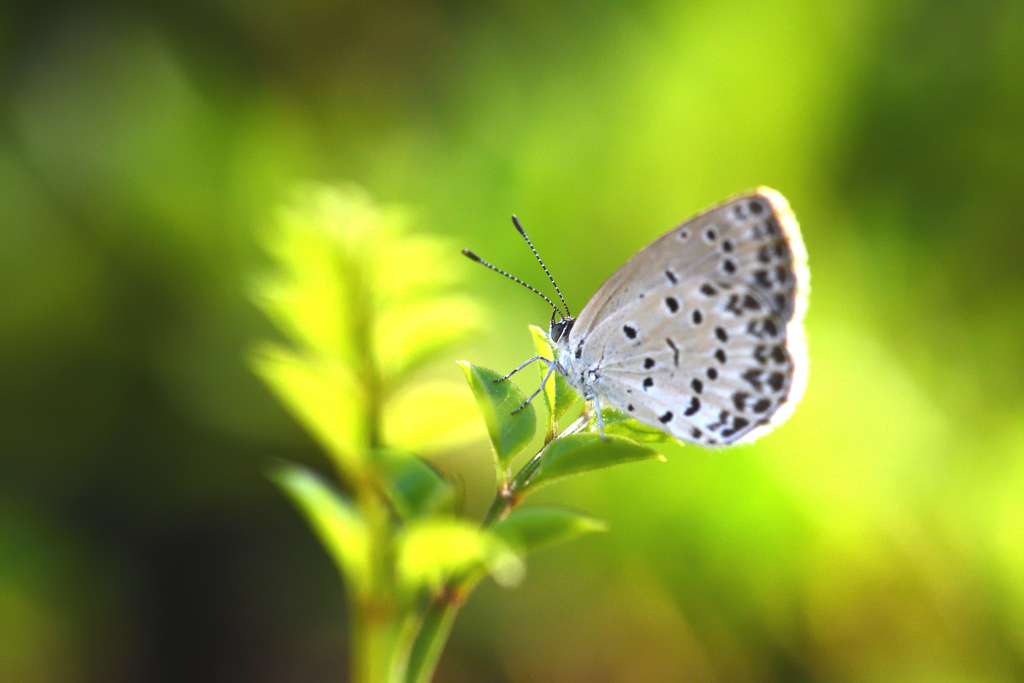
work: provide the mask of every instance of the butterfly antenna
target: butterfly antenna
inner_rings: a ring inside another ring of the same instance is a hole
[[[547,296],[535,288],[516,277],[484,260],[468,249],[463,249],[462,254],[474,261],[522,285],[542,298],[562,317],[562,312]]]
[[[554,287],[565,309],[567,316],[571,317],[568,307],[560,290],[534,246],[522,227],[515,215],[513,215],[512,220],[516,228],[527,243],[537,259],[548,278]]]

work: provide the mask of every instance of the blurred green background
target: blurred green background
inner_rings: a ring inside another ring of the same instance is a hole
[[[667,447],[668,462],[640,464],[570,481],[540,495],[610,520],[611,532],[537,555],[524,586],[511,592],[486,584],[464,609],[438,673],[439,681],[1024,681],[1024,5],[1019,0],[518,2],[265,0],[99,2],[6,2],[0,9],[0,681],[344,681],[346,628],[340,581],[312,534],[262,472],[270,455],[326,467],[326,458],[246,368],[245,352],[272,329],[247,300],[246,289],[267,262],[257,242],[297,180],[355,180],[381,201],[410,205],[422,230],[447,236],[540,285],[544,278],[507,220],[518,212],[576,312],[614,268],[654,237],[711,202],[760,183],[786,194],[802,224],[811,259],[810,383],[791,423],[754,446],[712,453],[691,447]],[[460,356],[503,370],[534,354],[527,323],[547,324],[544,304],[495,275],[470,269],[465,276],[488,310],[487,332]],[[479,514],[492,487],[488,448],[482,443],[438,457],[439,467],[464,481],[470,513]]]

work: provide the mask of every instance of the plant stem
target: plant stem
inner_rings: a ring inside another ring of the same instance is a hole
[[[455,584],[449,584],[442,593],[435,598],[427,609],[420,634],[415,643],[409,661],[407,683],[429,683],[443,651],[461,605],[484,574],[480,573]],[[498,492],[480,526],[486,528],[503,519],[523,498],[514,491],[514,480],[500,482]],[[531,466],[540,456],[544,448],[527,463],[523,470]]]
[[[456,583],[448,585],[442,593],[434,598],[425,614],[420,632],[409,655],[408,672],[404,683],[430,683],[451,632],[456,617],[463,603],[483,576],[482,572]],[[555,437],[553,428],[548,434],[540,451],[529,460],[511,480],[507,473],[499,482],[497,494],[481,523],[482,528],[487,528],[502,520],[518,505],[522,498],[517,489],[529,481],[545,448]],[[590,417],[590,410],[585,408],[583,414],[559,436],[566,436],[579,431],[585,427]]]
[[[508,487],[504,487],[502,491],[497,495],[481,523],[481,526],[485,528],[502,519],[517,505],[521,498]]]
[[[383,683],[389,680],[389,674],[395,637],[393,622],[391,611],[386,605],[377,604],[371,599],[353,615],[352,648],[352,683]]]
[[[440,659],[462,602],[463,601],[448,594],[454,589],[448,588],[444,593],[433,601],[425,614],[420,634],[413,646],[410,656],[406,683],[429,683]]]
[[[391,573],[390,522],[387,510],[367,478],[360,482],[356,492],[361,512],[370,532],[371,554],[371,574],[368,593],[360,599],[354,607],[351,645],[352,667],[352,682],[357,683],[383,683],[388,680],[396,637],[396,624],[398,617]]]

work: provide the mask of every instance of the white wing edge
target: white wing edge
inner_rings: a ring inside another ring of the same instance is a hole
[[[752,430],[732,445],[750,443],[787,421],[802,398],[806,388],[809,362],[804,322],[808,304],[810,277],[807,252],[798,223],[787,201],[779,192],[764,186],[759,186],[752,192],[763,197],[770,203],[791,251],[796,284],[794,299],[794,313],[786,328],[786,344],[792,359],[794,371],[786,401],[772,416],[768,424]]]

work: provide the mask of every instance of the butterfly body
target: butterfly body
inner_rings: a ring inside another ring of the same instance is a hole
[[[809,281],[805,250],[796,221],[782,195],[764,187],[732,198],[679,225],[636,254],[600,287],[578,317],[552,321],[550,334],[555,350],[555,369],[583,395],[611,405],[639,421],[665,431],[681,440],[713,447],[754,440],[786,419],[803,393],[807,367],[803,325]]]

